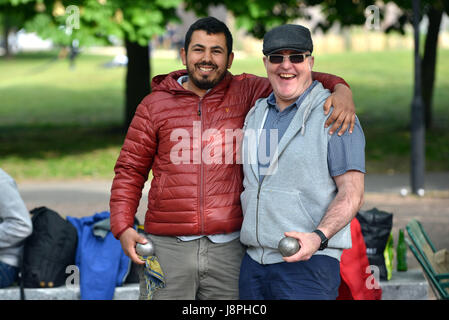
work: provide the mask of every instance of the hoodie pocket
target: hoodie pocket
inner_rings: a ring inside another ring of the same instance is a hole
[[[301,192],[299,191],[298,190],[298,195],[297,197],[299,206],[304,214],[313,225],[315,229],[317,227],[321,219],[321,216],[319,219],[317,216],[317,220],[313,219],[313,216],[309,214],[309,212],[304,205],[302,200],[303,196]],[[312,229],[311,231],[313,231]]]
[[[240,239],[242,243],[248,246],[258,246],[256,235],[257,219],[257,203],[258,205],[257,196],[257,189],[245,189],[240,196],[243,216],[244,216],[240,234]]]
[[[283,237],[284,232],[288,231],[311,232],[316,226],[316,224],[307,211],[301,200],[300,192],[295,190],[295,191],[269,188],[264,190],[260,195],[261,202],[259,208],[259,226],[261,233],[270,237],[274,237],[273,240],[278,241]]]

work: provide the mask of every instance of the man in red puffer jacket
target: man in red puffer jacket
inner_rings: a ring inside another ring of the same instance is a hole
[[[242,190],[242,168],[236,157],[240,130],[246,115],[257,99],[268,96],[272,90],[267,79],[247,74],[234,76],[228,70],[233,62],[232,37],[226,25],[217,19],[209,17],[195,21],[186,34],[185,47],[181,49],[182,60],[187,70],[154,77],[152,83],[152,93],[145,97],[138,107],[131,123],[114,170],[116,174],[112,185],[110,202],[111,230],[115,237],[120,240],[124,251],[135,263],[142,265],[135,251],[135,243],[146,243],[145,239],[133,229],[134,219],[142,193],[142,189],[151,169],[153,174],[144,226],[147,236],[153,241],[160,264],[165,275],[166,287],[155,292],[152,299],[237,299],[239,270],[244,249],[239,240],[242,217],[240,194]],[[349,125],[353,128],[355,116],[352,95],[343,79],[328,74],[314,73],[313,77],[334,92],[326,103],[328,113],[331,103],[335,108],[329,122],[335,121],[330,131],[334,132],[342,124],[339,134],[344,132]],[[146,287],[141,278],[141,299],[146,296]]]

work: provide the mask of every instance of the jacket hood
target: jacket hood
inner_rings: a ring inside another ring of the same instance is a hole
[[[175,92],[179,90],[183,91],[186,90],[179,86],[177,82],[178,78],[184,75],[188,75],[186,70],[178,70],[172,72],[168,74],[157,75],[152,78],[151,85],[152,91],[166,91]]]

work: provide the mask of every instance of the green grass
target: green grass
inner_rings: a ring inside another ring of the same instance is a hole
[[[56,124],[70,124],[92,125],[100,123],[115,124],[121,124],[123,119],[125,68],[105,68],[104,65],[112,59],[111,57],[88,55],[81,55],[74,69],[70,69],[68,61],[56,59],[56,53],[21,55],[12,60],[0,59],[0,93],[2,98],[0,113],[0,125],[35,124],[49,123]],[[182,64],[172,60],[167,59],[159,61],[153,61],[153,74],[167,73],[174,67],[182,68]]]
[[[0,166],[18,179],[58,179],[77,178],[112,179],[114,167],[124,136],[120,129],[123,120],[124,88],[125,68],[104,68],[111,57],[82,54],[77,61],[75,69],[69,69],[68,60],[56,60],[57,53],[23,54],[10,60],[0,59]],[[368,172],[408,172],[410,164],[410,108],[413,91],[413,81],[412,52],[406,51],[377,52],[316,55],[314,70],[331,73],[341,76],[351,85],[358,116],[363,126],[366,138],[366,158]],[[435,128],[426,134],[426,166],[428,171],[449,171],[449,78],[449,50],[439,50],[436,85],[434,96],[434,114]],[[234,60],[231,72],[237,74],[244,72],[265,75],[261,57]],[[152,75],[167,73],[172,70],[184,68],[178,59],[152,59]]]

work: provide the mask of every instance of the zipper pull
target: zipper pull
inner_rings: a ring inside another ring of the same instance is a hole
[[[201,109],[202,103],[202,99],[201,97],[198,103],[198,110],[197,115],[200,116],[201,116]]]

